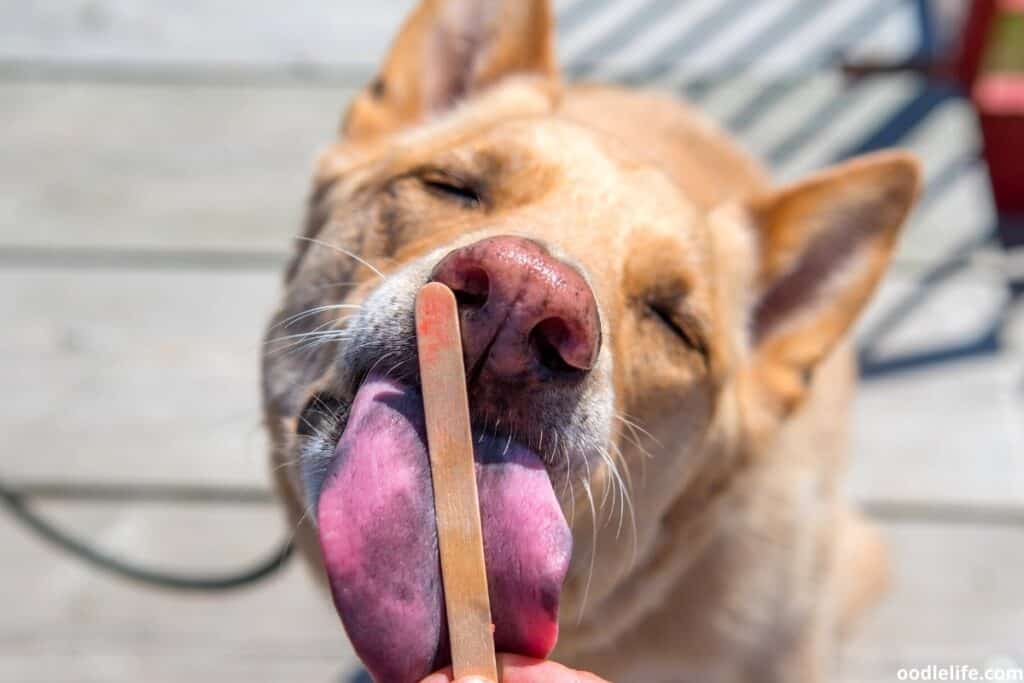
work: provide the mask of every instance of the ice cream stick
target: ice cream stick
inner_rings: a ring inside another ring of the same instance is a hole
[[[416,304],[416,323],[421,379],[433,484],[441,567],[453,667],[455,678],[472,675],[498,681],[479,509],[457,303],[451,290],[439,283],[429,283],[420,290]]]

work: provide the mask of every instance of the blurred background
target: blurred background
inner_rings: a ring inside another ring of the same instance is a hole
[[[162,591],[89,567],[46,538],[50,524],[96,551],[175,575],[224,576],[274,560],[289,531],[270,497],[258,401],[259,337],[279,291],[281,267],[299,226],[313,155],[332,138],[346,102],[369,77],[412,0],[297,0],[254,3],[233,0],[0,0],[0,307],[6,327],[0,337],[0,494],[0,680],[20,683],[63,681],[358,681],[337,617],[298,561],[260,582],[232,590]],[[1021,2],[934,0],[558,0],[560,51],[569,76],[664,89],[696,101],[787,180],[856,153],[891,146],[909,147],[925,162],[927,188],[881,291],[858,331],[863,380],[856,407],[850,489],[883,526],[897,562],[895,587],[843,654],[845,682],[894,681],[899,667],[950,664],[1024,666],[1024,250],[1024,8]]]

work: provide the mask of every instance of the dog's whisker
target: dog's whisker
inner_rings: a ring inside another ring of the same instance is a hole
[[[631,564],[635,563],[638,550],[638,535],[636,513],[632,498],[633,486],[632,475],[621,449],[615,442],[609,444],[613,450],[612,456],[616,459],[619,469],[620,479],[623,479],[625,483],[625,490],[623,494],[629,509],[630,523],[632,538],[632,555]],[[641,461],[641,466],[645,466],[646,461]]]
[[[269,353],[276,354],[292,353],[298,354],[308,350],[312,351],[328,343],[343,340],[347,329],[346,327],[335,327],[335,329],[324,329],[329,327],[341,325],[356,314],[352,313],[326,322],[309,331],[280,337],[264,342],[268,346],[273,343],[282,344],[276,349],[271,349]]]
[[[313,399],[316,406],[316,410],[312,411],[318,417],[335,419],[336,415],[335,412],[330,409],[319,396],[315,396]],[[305,416],[302,416],[302,420],[311,428],[315,428],[315,426],[305,419]]]
[[[332,250],[351,258],[360,264],[366,267],[376,274],[382,280],[386,280],[385,274],[376,267],[364,259],[352,252],[339,246],[328,243],[318,239],[305,236],[296,236],[295,239],[309,242]]]
[[[312,519],[314,513],[312,501],[304,506],[304,511],[292,529],[289,539],[289,544],[294,543],[295,540],[304,522],[308,519]]]
[[[315,286],[316,289],[321,290],[346,287],[353,287],[362,283],[358,281],[353,281],[343,281],[323,283]]]
[[[389,377],[395,377],[398,370],[405,364],[405,360],[400,360],[390,367],[384,374]]]
[[[568,488],[568,499],[570,503],[570,524],[575,524],[575,505],[576,499],[574,487],[572,479],[572,467],[568,449],[563,447],[559,440],[559,432],[553,429],[552,436],[554,443],[552,451],[556,459],[560,449],[564,457],[565,465],[565,479],[562,490],[562,498],[566,499],[566,488]]]
[[[609,520],[614,513],[616,505],[616,493],[614,485],[607,484],[602,487],[600,504],[599,502],[598,507],[599,511],[605,511],[610,496],[611,498],[611,510],[609,516]],[[614,470],[614,465],[608,464],[606,454],[602,451],[597,451],[598,455],[605,463],[609,470]],[[614,484],[614,477],[611,482]],[[589,478],[589,469],[588,476]]]
[[[635,417],[624,411],[615,411],[614,415],[619,419],[631,425],[635,429],[642,432],[642,433],[660,446],[661,445],[657,438],[640,424]]]
[[[370,367],[366,370],[365,375],[366,376],[373,374],[382,363],[394,357],[398,350],[392,350],[384,353],[377,358]]]
[[[630,432],[634,444],[639,449],[648,457],[654,457],[642,445],[641,440],[637,434],[638,432],[651,441],[659,448],[663,447],[660,441],[650,432],[635,421],[628,417],[625,413],[615,412],[612,416],[624,424]]]
[[[339,419],[345,411],[345,408],[339,405],[332,406],[327,404],[320,395],[316,395],[313,400],[318,408],[316,412],[318,415],[329,420],[336,426]],[[331,433],[326,434],[319,434],[326,440],[330,440]],[[319,432],[319,428],[315,425],[313,429]]]
[[[620,537],[624,523],[625,516],[628,512],[635,532],[635,512],[632,500],[630,487],[622,475],[621,469],[611,453],[607,451],[602,451],[601,456],[612,475],[615,486],[618,490],[620,501],[618,525],[616,532],[616,540]]]
[[[620,473],[625,480],[627,488],[631,491],[633,490],[632,474],[621,448],[618,444],[613,441],[608,444],[611,451],[610,455],[614,458]]]
[[[355,313],[325,321],[313,329],[304,332],[291,334],[273,338],[265,341],[263,345],[268,346],[275,343],[292,342],[309,338],[317,338],[324,334],[338,334],[344,332],[343,328],[329,329],[330,327],[335,326],[347,320]]]
[[[589,595],[595,564],[595,560],[597,551],[598,535],[597,513],[595,509],[594,500],[590,484],[589,479],[583,479],[582,484],[590,505],[592,524],[592,543],[589,561],[589,567],[579,610],[577,616],[577,626],[582,622]]]
[[[285,459],[278,463],[271,469],[271,473],[275,474],[281,470],[298,464],[302,460],[301,456],[296,456],[296,457]]]
[[[357,310],[363,307],[359,304],[343,304],[334,304],[317,306],[297,313],[281,321],[269,329],[274,330],[283,327],[287,327],[299,321],[326,311],[348,309],[353,309]]]
[[[298,340],[314,337],[324,334],[324,330],[337,322],[335,319],[321,324],[312,330],[299,333],[291,334],[273,338],[265,341],[265,345],[267,345]],[[328,332],[333,334],[340,330],[329,330]]]
[[[617,507],[619,508],[621,517],[621,511],[625,506],[616,505],[619,493],[619,487],[616,475],[616,467],[605,450],[597,451],[598,456],[601,460],[609,474],[610,479],[604,484],[602,492],[602,498],[598,509],[603,510],[609,497],[611,498],[611,507],[609,511],[609,521],[613,518]]]
[[[294,341],[277,349],[271,350],[269,353],[276,355],[300,355],[308,352],[312,352],[327,344],[336,341],[340,339],[333,333],[325,333],[321,336],[314,338]]]
[[[626,431],[622,431],[621,434],[624,440],[630,445],[639,451],[640,454],[643,455],[645,460],[651,460],[654,456],[650,451],[646,449],[640,441],[632,434]]]
[[[508,419],[507,417],[510,426],[508,438],[503,455],[507,454],[510,447],[512,441],[516,439],[516,423],[514,419],[511,410],[507,411]]]

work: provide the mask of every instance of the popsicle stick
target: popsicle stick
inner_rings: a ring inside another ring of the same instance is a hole
[[[432,474],[442,576],[455,679],[473,674],[494,681],[498,680],[476,483],[464,366],[456,300],[451,290],[439,283],[429,283],[420,290],[416,304],[416,324],[422,387]]]

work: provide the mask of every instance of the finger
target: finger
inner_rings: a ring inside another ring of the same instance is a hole
[[[539,660],[519,655],[498,654],[498,663],[501,674],[501,683],[606,683],[608,682],[591,673],[575,671],[554,662],[546,660]],[[420,683],[493,683],[477,677],[467,677],[456,680],[452,678],[451,667],[424,678]]]
[[[460,678],[455,681],[452,677],[452,673],[451,666],[447,668],[435,673],[420,681],[420,683],[497,683],[485,678],[477,676],[469,676]]]
[[[591,673],[575,671],[554,662],[546,660],[538,660],[518,655],[499,655],[499,667],[502,683],[608,683]]]
[[[445,670],[433,674],[419,682],[421,683],[496,683],[485,678],[474,676],[463,677],[453,681],[450,670]]]

